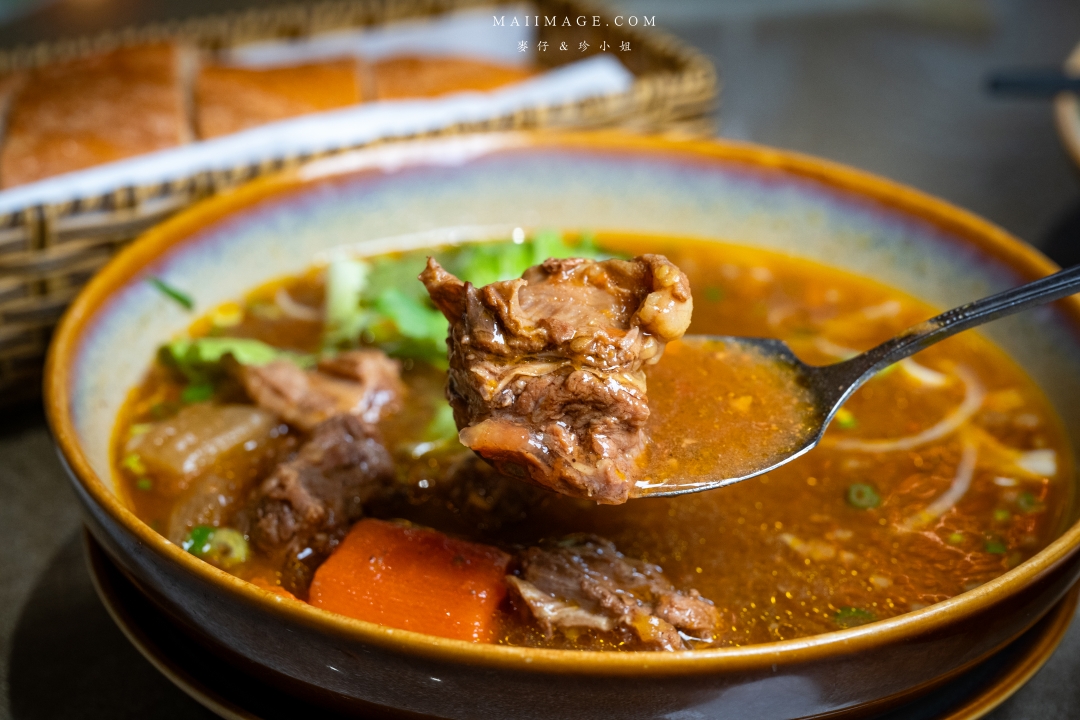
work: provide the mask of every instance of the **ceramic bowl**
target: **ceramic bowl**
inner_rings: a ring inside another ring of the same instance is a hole
[[[183,331],[193,318],[144,282],[151,274],[192,292],[199,312],[241,295],[246,289],[346,250],[379,251],[509,234],[515,226],[670,234],[733,241],[809,258],[879,279],[944,308],[1054,271],[1046,258],[980,218],[907,188],[831,163],[760,147],[716,142],[682,142],[603,135],[509,135],[458,137],[381,147],[320,161],[198,205],[151,231],[115,259],[78,297],[56,332],[47,367],[47,404],[50,421],[93,535],[146,594],[207,647],[310,700],[367,715],[374,711],[454,718],[780,718],[860,715],[925,691],[992,653],[1030,626],[1061,598],[1080,573],[1078,512],[1074,505],[1059,539],[1028,561],[981,587],[922,610],[860,627],[801,639],[737,648],[678,653],[591,653],[473,644],[397,630],[338,616],[260,590],[185,553],[138,520],[116,496],[108,455],[114,419],[126,394],[146,369],[158,344]],[[1080,303],[1075,298],[988,326],[986,331],[1048,391],[1077,446],[1080,434]]]

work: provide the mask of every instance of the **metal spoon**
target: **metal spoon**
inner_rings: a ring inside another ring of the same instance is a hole
[[[696,476],[676,475],[657,482],[639,483],[640,496],[669,496],[701,491],[725,486],[760,475],[789,462],[809,451],[819,443],[830,421],[846,400],[864,383],[884,368],[944,339],[975,326],[1080,292],[1080,265],[942,313],[863,353],[847,360],[826,366],[811,366],[800,361],[783,341],[772,339],[723,336],[686,336],[689,341],[719,341],[728,346],[750,350],[768,361],[780,363],[793,373],[797,382],[808,390],[811,400],[810,417],[798,441],[783,451],[761,458],[750,471],[735,477]]]

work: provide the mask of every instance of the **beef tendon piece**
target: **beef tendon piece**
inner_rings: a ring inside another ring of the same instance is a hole
[[[586,630],[620,633],[636,645],[655,650],[689,650],[688,638],[711,642],[719,626],[720,616],[715,606],[695,590],[684,592],[677,590],[656,565],[627,558],[609,540],[589,535],[575,535],[523,551],[517,556],[518,574],[506,576],[512,594],[550,638],[557,631],[567,633]]]
[[[247,505],[239,514],[237,523],[249,537],[252,543],[282,567],[281,586],[299,597],[305,597],[314,570],[339,543],[351,524],[361,516],[364,503],[393,479],[393,464],[376,428],[353,415],[347,414],[334,417],[317,426],[311,436],[292,459],[282,463],[252,493]]]
[[[626,501],[640,472],[638,460],[645,445],[644,427],[649,415],[643,366],[659,361],[666,343],[682,336],[691,321],[692,301],[687,276],[661,255],[643,255],[631,260],[550,259],[527,270],[520,279],[498,282],[479,288],[457,279],[431,258],[420,277],[435,304],[450,321],[448,394],[462,442],[505,473],[565,494],[611,505]]]
[[[279,360],[260,366],[235,366],[235,373],[248,394],[257,405],[276,413],[287,422],[308,432],[329,418],[342,414],[356,415],[369,424],[375,422],[384,414],[398,409],[405,390],[400,377],[400,364],[377,350],[353,350],[321,361],[315,370],[304,370],[288,360]]]

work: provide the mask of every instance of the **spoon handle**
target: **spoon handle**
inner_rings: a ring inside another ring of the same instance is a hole
[[[835,369],[830,374],[839,381],[837,385],[851,385],[851,391],[874,373],[933,344],[972,327],[1080,292],[1080,266],[1076,266],[950,310],[910,328],[899,335],[851,359],[829,367]]]

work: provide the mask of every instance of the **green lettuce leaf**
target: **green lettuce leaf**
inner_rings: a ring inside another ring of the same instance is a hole
[[[254,339],[225,337],[203,337],[195,339],[178,339],[164,345],[159,349],[159,358],[163,364],[179,372],[194,386],[206,385],[221,373],[221,363],[226,356],[232,356],[239,364],[260,366],[279,359],[285,359],[294,362],[303,367],[311,367],[315,362],[315,357],[282,350]]]

